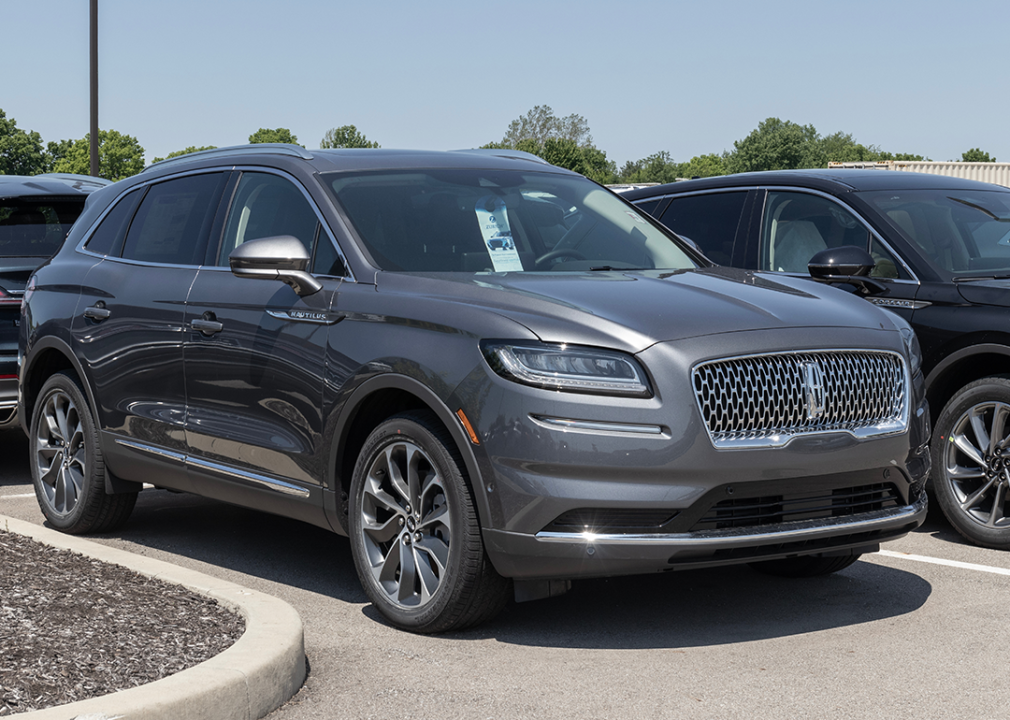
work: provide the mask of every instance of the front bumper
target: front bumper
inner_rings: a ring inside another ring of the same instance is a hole
[[[505,559],[505,567],[498,566],[499,571],[511,577],[523,579],[568,579],[651,573],[684,568],[708,567],[802,555],[841,554],[852,551],[874,551],[879,543],[900,538],[921,525],[927,514],[927,494],[922,491],[910,505],[841,518],[824,518],[782,523],[767,527],[751,527],[668,534],[628,534],[539,532],[535,536],[488,529],[484,536],[490,553]]]

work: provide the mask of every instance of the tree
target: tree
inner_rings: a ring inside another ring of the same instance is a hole
[[[580,147],[593,145],[588,123],[583,116],[575,114],[559,119],[548,105],[534,107],[525,115],[511,122],[501,145],[505,147],[518,149],[517,143],[525,139],[531,139],[543,144],[550,138],[571,140]]]
[[[99,130],[99,175],[104,178],[115,181],[137,174],[144,169],[144,149],[134,137],[120,133],[114,130]],[[49,143],[49,148],[54,158],[53,171],[86,175],[90,173],[90,133],[80,140]]]
[[[249,143],[253,144],[262,143],[278,143],[297,144],[297,137],[293,135],[289,129],[283,128],[269,129],[261,128],[249,136]]]
[[[5,112],[0,109],[0,175],[33,175],[49,171],[49,161],[43,148],[41,137],[36,131],[29,132],[17,128],[14,118],[7,119]]]
[[[682,177],[679,172],[679,167],[668,151],[660,151],[638,161],[627,161],[620,174],[619,181],[625,183],[658,183],[662,184],[676,181],[678,177]]]
[[[156,163],[168,159],[206,150],[216,149],[217,146],[202,146],[198,147],[194,146],[190,146],[183,150],[170,152],[165,158],[155,157],[152,161],[152,163]]]
[[[326,132],[319,146],[322,149],[337,148],[378,148],[381,146],[376,142],[368,141],[366,137],[361,133],[357,129],[354,125],[347,125],[337,128],[332,128]]]
[[[707,155],[696,156],[686,163],[681,164],[678,168],[678,173],[679,177],[690,178],[699,178],[719,176],[727,174],[726,163],[726,155],[709,154]]]
[[[962,154],[962,162],[985,162],[987,163],[996,162],[995,158],[990,156],[987,152],[983,152],[980,148],[973,148]]]
[[[817,142],[819,136],[813,126],[803,126],[773,117],[765,120],[747,138],[734,142],[735,150],[727,157],[727,165],[730,172],[739,172],[817,167],[824,167],[823,152]]]

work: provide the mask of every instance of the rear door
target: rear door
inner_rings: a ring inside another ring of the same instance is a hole
[[[185,390],[183,368],[183,344],[185,336],[185,301],[206,252],[206,242],[226,176],[223,172],[188,175],[160,182],[129,193],[110,210],[84,248],[105,258],[88,272],[72,329],[75,344],[91,376],[107,461],[114,472],[130,479],[138,478],[167,487],[185,489]]]

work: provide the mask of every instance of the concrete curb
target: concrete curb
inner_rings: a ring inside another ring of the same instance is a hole
[[[295,609],[277,598],[162,561],[133,554],[12,518],[0,515],[0,527],[57,548],[69,550],[104,562],[116,564],[146,575],[179,585],[218,601],[243,616],[246,623],[245,633],[233,646],[205,662],[155,682],[92,699],[16,715],[19,720],[208,720],[257,720],[280,706],[298,691],[307,676],[302,623]]]

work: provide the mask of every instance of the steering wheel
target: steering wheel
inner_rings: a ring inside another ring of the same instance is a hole
[[[538,268],[550,261],[560,257],[569,257],[581,260],[586,260],[587,258],[584,254],[576,250],[569,248],[559,248],[548,252],[536,259],[534,267]]]

